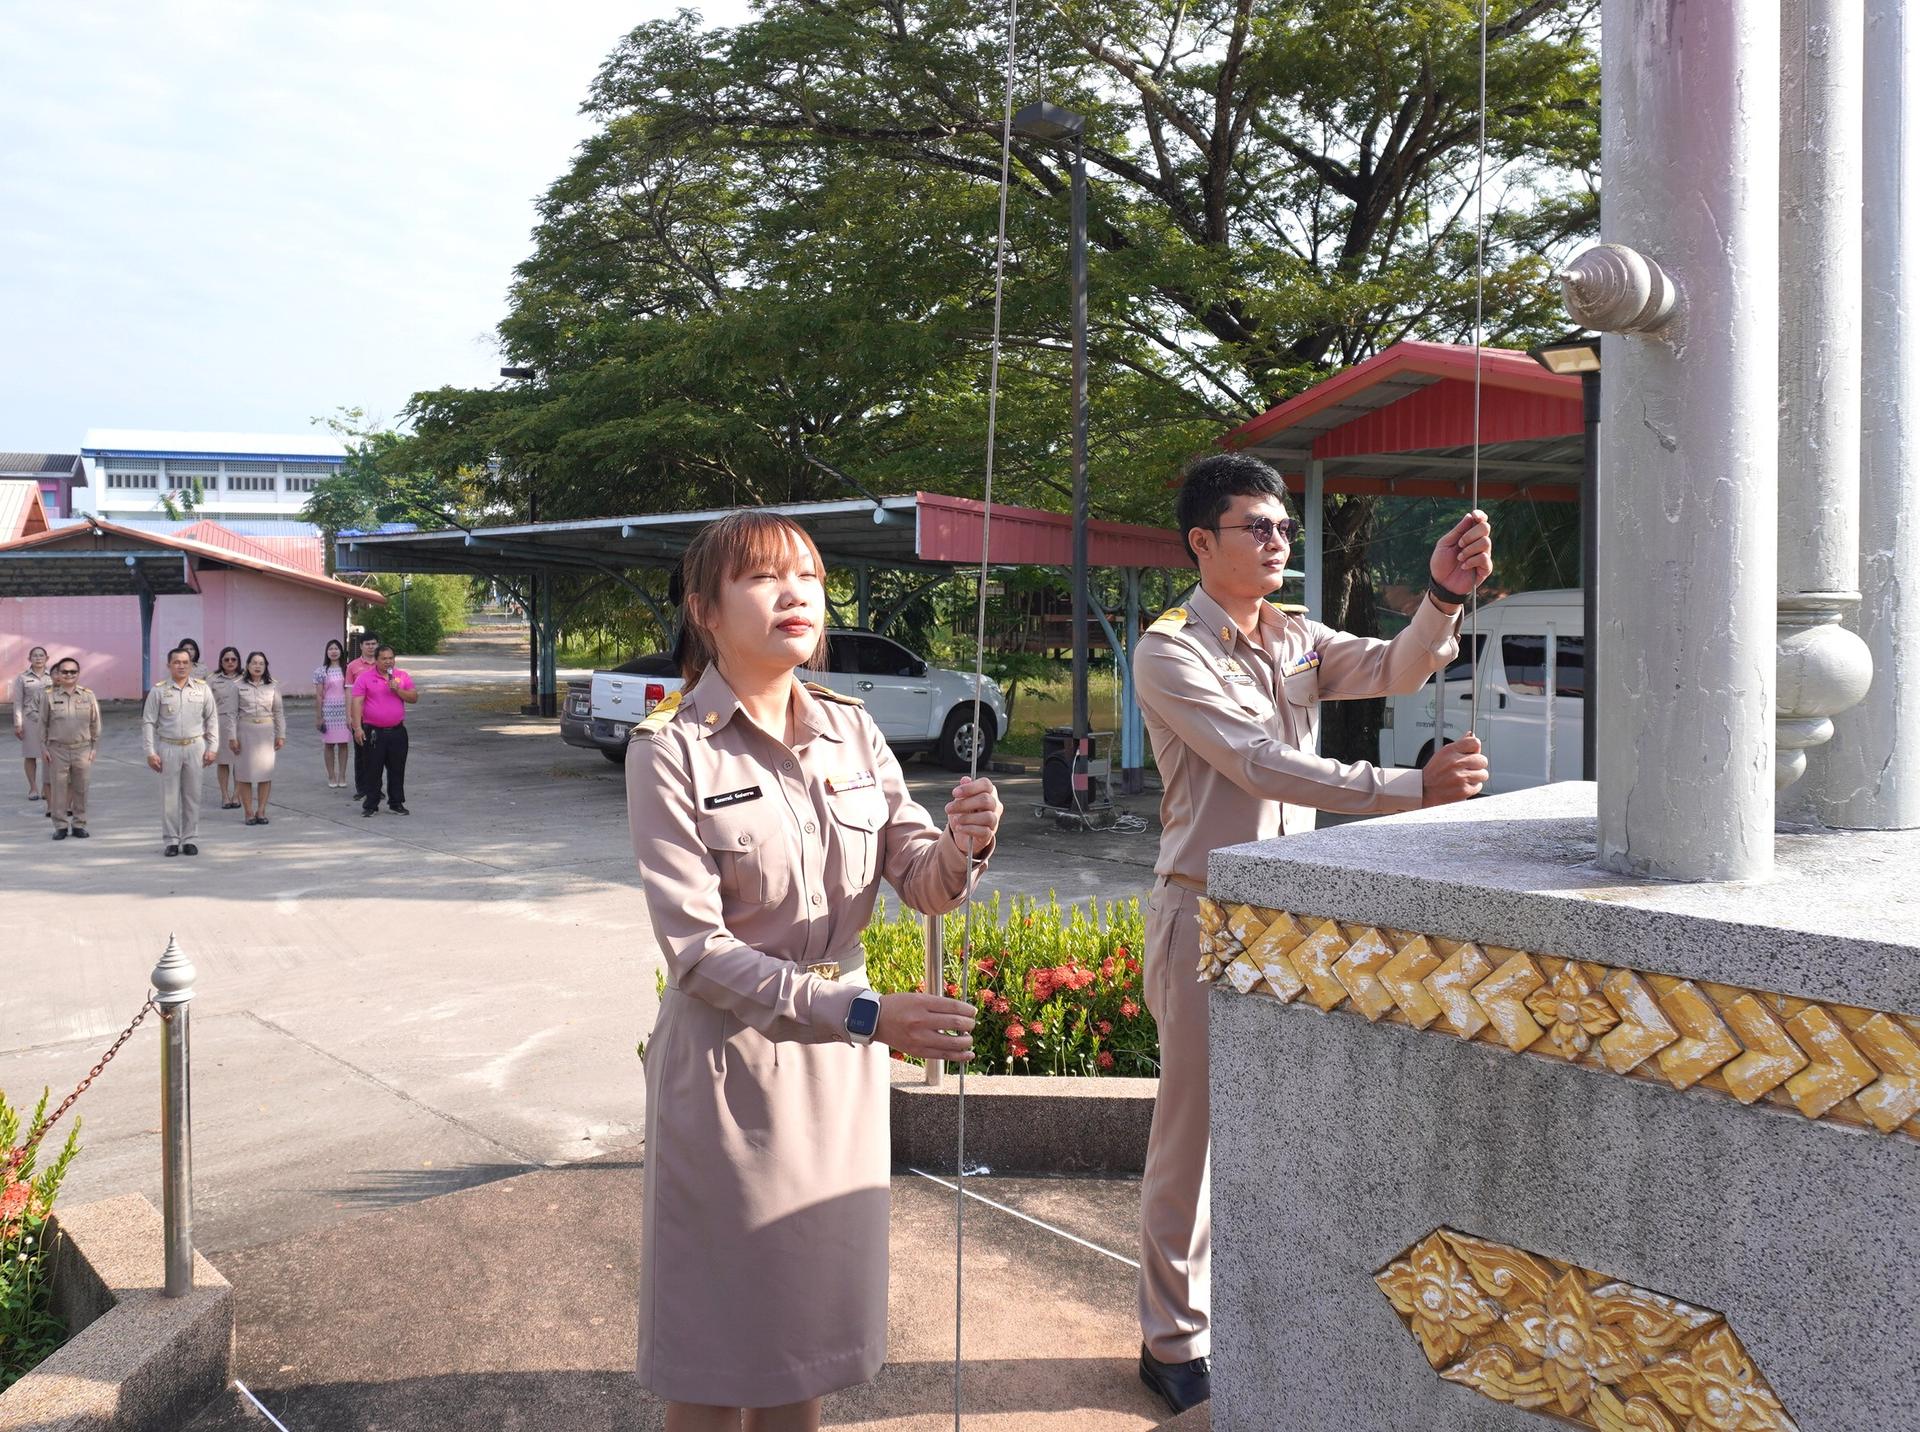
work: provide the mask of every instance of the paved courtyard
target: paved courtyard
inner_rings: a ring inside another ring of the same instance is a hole
[[[8,903],[0,1016],[0,1085],[16,1103],[70,1087],[141,1003],[148,973],[171,933],[194,960],[196,1236],[240,1289],[240,1374],[263,1385],[295,1428],[654,1425],[620,1378],[630,1359],[643,1086],[634,1046],[652,1023],[656,959],[627,842],[621,769],[560,742],[553,722],[525,718],[524,632],[500,625],[462,635],[441,656],[404,662],[419,681],[407,815],[363,819],[349,793],[326,788],[309,706],[294,707],[268,827],[243,828],[237,812],[204,811],[199,858],[161,857],[154,782],[140,758],[135,709],[111,709],[92,799],[93,841],[51,843],[40,806],[20,799],[18,766],[0,776],[0,861]],[[1137,1189],[1131,1181],[980,1180],[981,1192],[1097,1246],[1093,1250],[981,1204],[969,1221],[970,1390],[991,1427],[1153,1426],[1154,1408],[1132,1379],[1131,1268]],[[891,1428],[939,1426],[951,1339],[951,1192],[905,1172],[896,1182],[895,1368],[832,1418]],[[1145,892],[1155,837],[1064,833],[1031,817],[1036,778],[1006,777],[1007,833],[984,890],[1106,899]],[[154,1031],[143,1028],[78,1107],[84,1140],[65,1198],[159,1192]],[[591,1369],[612,1419],[519,1420],[562,1383],[579,1394]],[[924,762],[907,767],[919,796],[937,811],[953,778]],[[357,1317],[383,1327],[420,1323],[406,1338],[346,1338]],[[426,1317],[420,1299],[466,1308],[466,1316]],[[399,1270],[430,1251],[437,1278]],[[1021,1356],[1047,1374],[1029,1390]]]

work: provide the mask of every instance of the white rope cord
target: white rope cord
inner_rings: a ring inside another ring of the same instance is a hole
[[[1470,485],[1470,510],[1479,510],[1482,406],[1482,372],[1486,238],[1484,212],[1486,154],[1488,13],[1486,0],[1479,1],[1478,135],[1476,177],[1476,248],[1474,344],[1473,445]],[[1480,692],[1480,654],[1477,627],[1479,583],[1473,583],[1468,598],[1467,644],[1470,664],[1470,687],[1468,736],[1477,733]],[[1444,744],[1444,716],[1437,726],[1438,737]]]
[[[1009,0],[998,215],[994,270],[994,290],[982,520],[981,556],[976,599],[976,655],[974,675],[973,736],[969,758],[969,780],[978,777],[981,747],[985,635],[1003,307],[1018,0]],[[955,1282],[953,1387],[955,1432],[962,1428],[962,1374],[964,1307],[965,1132],[966,1061],[958,1063],[956,1107],[957,1113],[955,1181]],[[980,870],[969,839],[967,885],[959,963],[959,999],[970,1002],[971,945],[976,888]]]

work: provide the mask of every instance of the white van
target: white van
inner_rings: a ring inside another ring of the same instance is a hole
[[[1498,792],[1581,778],[1582,702],[1585,680],[1582,592],[1577,589],[1520,592],[1480,607],[1478,621],[1480,699],[1478,731],[1491,766],[1487,792]],[[1470,711],[1472,664],[1464,627],[1461,654],[1445,671],[1415,694],[1388,698],[1380,743],[1382,765],[1423,767],[1436,747],[1436,706],[1444,715],[1444,741],[1464,735]]]

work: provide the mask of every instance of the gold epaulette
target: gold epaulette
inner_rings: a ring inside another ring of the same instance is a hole
[[[683,696],[683,690],[677,690],[666,695],[642,721],[634,725],[629,736],[629,740],[642,733],[653,734],[663,729],[680,707]]]
[[[1277,603],[1277,609],[1284,613],[1298,615],[1308,615],[1309,607],[1303,604]]]
[[[862,707],[864,703],[862,699],[836,691],[820,683],[808,681],[803,683],[806,689],[817,698],[832,703]]]
[[[1188,614],[1186,608],[1174,607],[1161,614],[1148,628],[1149,633],[1171,634],[1180,630],[1187,624]]]

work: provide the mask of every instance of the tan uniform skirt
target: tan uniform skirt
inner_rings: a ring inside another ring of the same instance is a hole
[[[22,759],[41,760],[45,755],[40,726],[37,718],[26,721],[19,744],[19,754]]]
[[[236,724],[241,750],[238,754],[231,753],[234,780],[250,784],[271,781],[274,777],[276,754],[274,747],[275,725],[271,718],[240,718]]]
[[[703,1000],[669,988],[646,1050],[646,1141],[637,1371],[643,1386],[669,1401],[762,1408],[797,1402],[869,1381],[879,1372],[886,1354],[890,1151],[887,1056],[884,1046],[774,1041]]]

